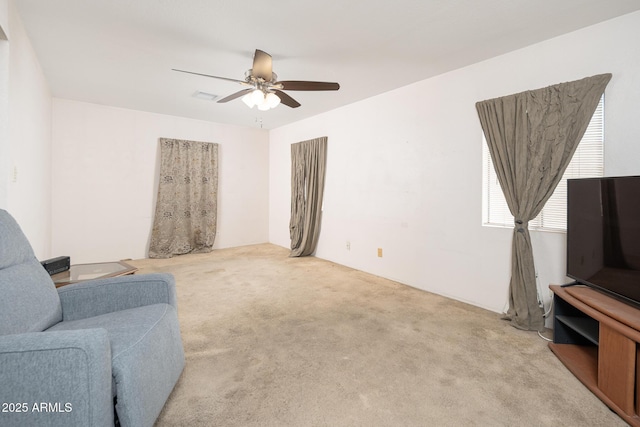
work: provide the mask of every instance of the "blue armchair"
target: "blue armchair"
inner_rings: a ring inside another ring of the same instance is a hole
[[[113,426],[116,422],[123,426],[152,426],[179,378],[185,362],[177,315],[176,291],[173,276],[166,274],[147,274],[89,281],[56,289],[50,277],[36,258],[29,243],[16,222],[6,211],[0,209],[0,406],[0,426]]]

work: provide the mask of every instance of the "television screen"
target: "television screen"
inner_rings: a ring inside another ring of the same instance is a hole
[[[579,283],[591,286],[640,305],[640,177],[613,177],[611,178],[571,179],[567,181],[567,275]]]

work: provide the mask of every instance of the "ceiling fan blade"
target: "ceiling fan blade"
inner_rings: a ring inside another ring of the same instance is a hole
[[[315,91],[320,91],[337,90],[341,87],[338,83],[326,82],[302,81],[280,81],[276,84],[281,84],[283,90]]]
[[[288,106],[292,108],[296,108],[300,106],[301,104],[287,94],[279,90],[274,90],[274,91],[281,100],[281,103]]]
[[[252,75],[257,78],[261,78],[268,82],[272,80],[273,76],[272,65],[272,57],[267,53],[258,49],[256,49],[253,62]]]
[[[238,83],[243,84],[248,84],[246,81],[217,76],[199,73],[188,71],[181,70],[177,69],[171,69],[174,71],[191,74],[208,77],[224,80]]]
[[[217,101],[217,103],[225,103],[232,100],[236,99],[244,95],[253,91],[255,89],[251,88],[247,88],[249,89],[244,89],[228,96]]]

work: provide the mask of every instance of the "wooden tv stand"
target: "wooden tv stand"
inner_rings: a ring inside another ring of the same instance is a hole
[[[640,310],[605,294],[584,286],[562,287],[552,284],[550,288],[554,294],[554,340],[548,346],[560,360],[582,383],[628,423],[640,427],[640,355]]]

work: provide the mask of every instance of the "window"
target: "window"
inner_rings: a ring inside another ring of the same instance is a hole
[[[604,95],[603,95],[584,135],[572,159],[556,189],[538,216],[529,223],[529,229],[553,231],[566,231],[566,179],[573,178],[602,177],[604,172],[603,154],[604,138]],[[509,210],[492,163],[488,148],[483,135],[483,225],[498,226],[512,228],[514,224],[514,219]]]

